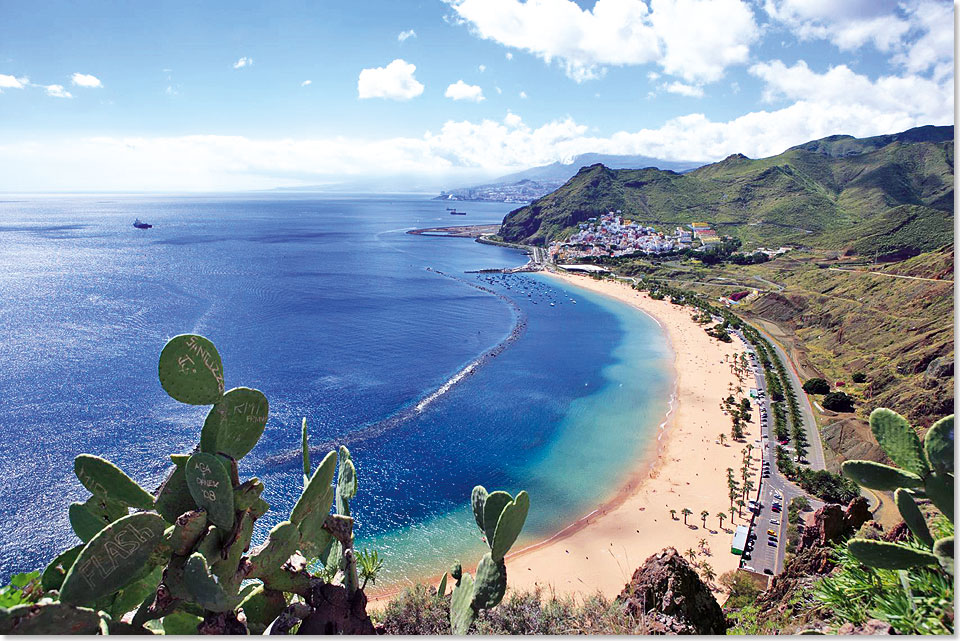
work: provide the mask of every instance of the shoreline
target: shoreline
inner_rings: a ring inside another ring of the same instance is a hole
[[[508,591],[541,587],[563,594],[584,596],[598,592],[613,599],[647,557],[670,545],[681,551],[698,547],[699,539],[707,539],[712,555],[697,557],[708,562],[717,576],[739,566],[739,558],[728,551],[733,532],[726,518],[722,529],[716,528],[718,511],[729,515],[725,468],[739,469],[742,448],[759,436],[759,416],[756,406],[743,443],[720,445],[716,438],[720,432],[729,433],[730,420],[719,408],[728,385],[737,380],[730,370],[729,355],[744,351],[738,343],[724,344],[706,335],[704,328],[692,321],[690,309],[664,301],[656,301],[622,283],[598,281],[588,277],[545,272],[549,277],[614,299],[652,318],[666,335],[672,354],[674,382],[667,410],[656,431],[656,441],[637,460],[622,482],[593,509],[557,532],[508,555]],[[406,581],[369,595],[371,607],[378,608],[411,584]],[[709,465],[698,467],[686,458],[697,449],[711,454],[712,474],[699,476]],[[669,508],[679,510],[685,506],[693,510],[686,527],[681,516],[671,520]],[[707,530],[701,524],[700,509],[709,510]],[[437,585],[440,575],[421,578],[422,583]],[[464,564],[464,571],[474,572],[474,564]]]

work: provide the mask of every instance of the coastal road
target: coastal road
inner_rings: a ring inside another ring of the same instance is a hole
[[[761,451],[761,476],[757,498],[761,510],[753,517],[750,533],[752,546],[743,558],[741,566],[762,574],[775,575],[783,571],[786,548],[787,530],[787,509],[791,500],[798,496],[806,496],[804,492],[781,475],[776,466],[776,442],[771,431],[772,411],[767,393],[764,371],[758,360],[754,356],[749,359],[750,367],[754,375],[759,404],[762,409],[761,418],[761,438],[755,443]],[[753,356],[752,349],[740,332],[733,332],[750,351]],[[814,510],[823,503],[808,496]],[[776,533],[772,540],[767,532],[771,530]],[[779,512],[774,511],[774,505],[779,505]]]
[[[783,363],[787,372],[790,383],[796,394],[808,444],[807,460],[811,469],[820,470],[826,469],[822,441],[814,414],[807,394],[803,391],[802,382],[786,353],[775,339],[760,327],[755,328],[766,337]]]

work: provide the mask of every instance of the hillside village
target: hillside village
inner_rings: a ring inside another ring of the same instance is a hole
[[[640,253],[658,255],[685,250],[704,251],[730,239],[726,236],[721,236],[705,222],[694,222],[684,227],[678,227],[670,234],[658,231],[653,227],[622,217],[621,210],[606,213],[578,224],[578,230],[565,241],[552,241],[548,247],[548,254],[552,262],[563,261],[592,257],[622,257]],[[786,252],[789,248],[782,247],[776,250],[761,248],[757,250],[771,257]]]

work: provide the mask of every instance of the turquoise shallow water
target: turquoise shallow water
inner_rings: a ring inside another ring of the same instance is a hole
[[[615,491],[650,445],[667,408],[672,379],[667,341],[653,320],[620,303],[539,276],[467,274],[466,270],[522,264],[526,258],[517,251],[462,240],[405,235],[410,227],[499,222],[509,207],[497,204],[469,204],[465,220],[451,221],[443,202],[407,197],[222,196],[202,197],[96,197],[8,200],[0,204],[0,368],[0,462],[8,472],[0,482],[0,504],[8,518],[0,549],[0,576],[40,566],[75,542],[66,518],[68,504],[87,495],[71,473],[73,456],[86,451],[109,458],[150,490],[162,479],[170,453],[190,451],[207,410],[175,403],[156,380],[156,359],[167,337],[184,332],[204,333],[215,342],[224,360],[227,386],[257,386],[270,398],[271,417],[260,445],[241,462],[241,475],[262,477],[273,509],[258,523],[257,538],[287,515],[300,491],[299,423],[306,415],[313,444],[348,442],[357,465],[361,490],[353,505],[359,545],[380,549],[386,560],[384,582],[396,582],[443,571],[456,559],[475,564],[483,548],[467,505],[472,486],[530,492],[533,506],[520,546],[548,536],[589,512]],[[452,387],[449,381],[490,349],[496,353]],[[156,225],[143,233],[131,227],[136,216]],[[495,349],[516,330],[516,338],[501,351]],[[422,412],[412,410],[426,398],[433,399]]]

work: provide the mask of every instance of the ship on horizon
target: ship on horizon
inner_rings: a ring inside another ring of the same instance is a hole
[[[454,208],[448,208],[450,215],[467,215],[467,213],[458,211]]]
[[[133,224],[134,227],[138,229],[150,229],[153,225],[148,223],[142,222],[138,217]]]

